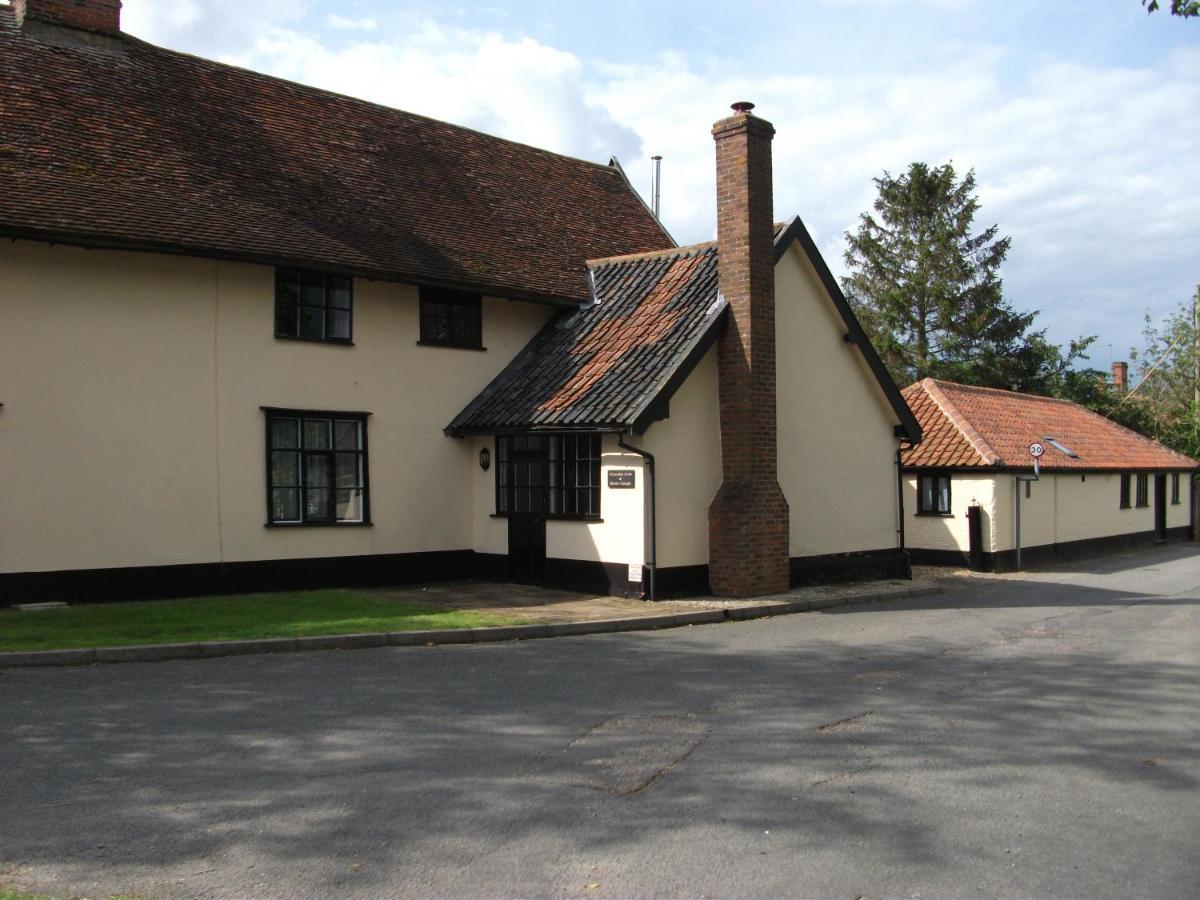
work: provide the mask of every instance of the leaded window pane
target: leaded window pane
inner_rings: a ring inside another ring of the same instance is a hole
[[[337,489],[336,494],[336,516],[338,521],[361,521],[363,517],[362,506],[362,489],[355,488],[353,489]]]
[[[305,484],[307,488],[328,488],[331,483],[331,470],[329,455],[323,454],[319,455],[305,455]]]
[[[299,336],[312,339],[322,339],[325,335],[325,315],[323,309],[306,306],[300,306],[299,311]]]
[[[361,449],[361,443],[359,437],[360,422],[352,420],[335,420],[334,426],[335,432],[335,447],[339,450],[356,450]]]
[[[322,450],[329,449],[331,445],[330,430],[331,422],[327,419],[304,419],[304,449],[309,450]]]
[[[300,487],[300,456],[299,452],[283,451],[274,451],[271,455],[272,464],[271,477],[273,485],[277,487]]]
[[[294,337],[298,335],[299,321],[299,313],[298,308],[295,304],[290,305],[279,303],[276,308],[276,335]]]
[[[346,453],[342,452],[336,454],[336,470],[335,474],[337,487],[342,488],[353,488],[361,486],[360,463],[360,455],[356,453]]]
[[[300,520],[300,488],[277,488],[272,491],[272,502],[271,521],[278,522],[292,522]]]
[[[299,419],[293,418],[273,418],[271,422],[271,444],[273,449],[294,449],[299,447]]]
[[[332,339],[344,340],[348,340],[350,336],[350,314],[348,310],[329,310],[327,319],[328,327],[328,337]]]
[[[319,488],[307,487],[304,493],[305,499],[305,518],[309,521],[326,521],[330,519],[329,506],[331,492],[329,488]]]
[[[329,284],[328,293],[328,307],[335,309],[348,311],[351,307],[351,288],[349,279],[330,277],[328,280]]]

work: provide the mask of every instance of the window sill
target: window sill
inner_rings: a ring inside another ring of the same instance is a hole
[[[317,338],[289,335],[274,334],[276,340],[304,343],[343,346],[354,346],[353,339],[343,339]]]
[[[445,342],[432,341],[426,340],[418,340],[416,345],[422,346],[482,352],[487,352],[487,347],[480,345],[476,346],[472,345],[462,345]]]
[[[301,528],[356,528],[373,527],[373,522],[369,521],[362,522],[264,522],[264,528],[278,528],[282,529]]]
[[[604,518],[596,516],[572,515],[564,515],[546,514],[541,517],[549,521],[575,521],[589,523],[604,523]],[[507,519],[511,515],[507,513],[493,513],[488,517],[499,519]]]
[[[945,518],[953,518],[955,517],[953,513],[925,512],[919,511],[913,514],[918,517]]]

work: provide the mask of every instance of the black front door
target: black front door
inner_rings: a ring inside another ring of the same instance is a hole
[[[1167,509],[1166,498],[1167,478],[1165,474],[1156,474],[1154,484],[1154,528],[1156,540],[1167,540]]]
[[[546,518],[549,495],[548,488],[549,470],[547,437],[542,436],[518,436],[513,438],[507,462],[509,555],[510,577],[515,582],[539,584],[544,582],[546,558]]]

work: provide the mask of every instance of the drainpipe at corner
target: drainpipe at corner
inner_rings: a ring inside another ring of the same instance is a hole
[[[897,494],[898,526],[897,530],[898,538],[898,550],[905,551],[905,523],[904,500],[904,482],[902,466],[902,448],[898,446],[895,453],[895,461],[897,476]]]
[[[645,553],[647,560],[645,568],[648,576],[647,600],[656,601],[656,515],[655,492],[655,458],[650,452],[625,443],[625,434],[618,434],[618,447],[639,456],[645,460],[648,485],[648,539]]]

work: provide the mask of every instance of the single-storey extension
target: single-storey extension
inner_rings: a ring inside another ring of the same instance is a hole
[[[976,568],[999,571],[1016,568],[1019,549],[1021,565],[1094,554],[1141,542],[1190,537],[1193,522],[1193,477],[1200,463],[1071,402],[995,389],[968,386],[926,378],[902,391],[923,430],[923,441],[902,451],[906,540],[915,563],[971,564]],[[1036,472],[1031,447],[1042,452]]]

